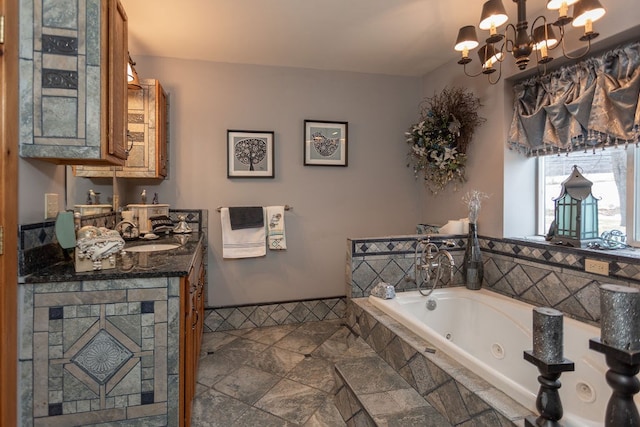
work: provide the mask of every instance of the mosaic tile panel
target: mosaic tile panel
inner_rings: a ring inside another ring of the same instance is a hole
[[[176,280],[157,278],[134,282],[127,280],[95,281],[25,285],[21,285],[22,311],[20,340],[21,384],[23,398],[20,410],[22,425],[47,426],[87,425],[100,422],[108,422],[123,425],[176,425],[178,409],[177,391],[179,323],[177,319],[180,306]]]
[[[268,326],[303,323],[313,321],[344,318],[346,306],[346,300],[343,296],[334,298],[281,303],[205,309],[205,332],[220,331]]]

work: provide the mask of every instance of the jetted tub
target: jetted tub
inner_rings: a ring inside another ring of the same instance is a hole
[[[437,289],[427,298],[416,291],[399,292],[394,299],[386,300],[374,297],[368,297],[371,303],[465,366],[536,414],[535,401],[539,387],[537,367],[523,359],[523,351],[532,349],[532,306],[487,290],[472,291],[462,287]],[[562,386],[559,390],[565,415],[561,421],[566,427],[590,427],[603,426],[606,406],[612,391],[606,382],[605,375],[607,368],[604,355],[589,349],[589,339],[600,336],[600,329],[564,316],[564,357],[575,363],[575,371],[563,373],[560,379]],[[426,307],[434,302],[436,306],[432,311]],[[635,395],[636,404],[640,404],[640,395]]]

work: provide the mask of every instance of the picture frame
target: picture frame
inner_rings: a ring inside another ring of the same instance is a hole
[[[304,166],[339,166],[344,167],[348,166],[348,122],[336,121],[304,120]]]
[[[274,178],[274,131],[267,131],[227,130],[227,178]]]

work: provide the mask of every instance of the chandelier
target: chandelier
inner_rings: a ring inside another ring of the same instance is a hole
[[[469,56],[469,51],[479,46],[475,26],[470,25],[460,28],[454,49],[463,53],[462,57],[457,63],[463,65],[465,74],[471,78],[486,74],[490,84],[496,84],[501,78],[501,66],[507,52],[511,52],[519,69],[526,69],[530,61],[531,54],[535,52],[535,59],[538,67],[546,71],[546,64],[551,61],[550,52],[561,46],[563,56],[569,59],[577,59],[587,54],[591,46],[591,40],[598,37],[599,33],[593,31],[593,23],[605,15],[605,10],[598,0],[547,0],[547,10],[558,10],[558,20],[549,24],[546,17],[541,15],[535,18],[529,32],[526,11],[526,0],[513,0],[517,5],[517,21],[515,25],[509,23],[501,33],[497,29],[509,20],[501,0],[489,0],[484,3],[479,25],[480,30],[489,30],[489,35],[484,44],[477,52],[482,68],[480,72],[471,75],[467,70],[467,66],[472,60]],[[578,56],[571,56],[565,52],[565,28],[569,23],[574,27],[584,27],[584,33],[580,38],[581,42],[586,42],[586,46]],[[492,81],[492,74],[496,72],[495,64],[498,64],[499,72],[496,79]],[[573,6],[573,16],[568,15],[570,5]],[[558,30],[559,37],[555,34]]]

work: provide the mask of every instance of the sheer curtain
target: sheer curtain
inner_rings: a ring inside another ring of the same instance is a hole
[[[563,67],[545,76],[532,78],[514,85],[514,114],[509,133],[508,146],[530,156],[591,149],[609,145],[637,143],[640,133],[640,42],[633,42],[570,66]]]

